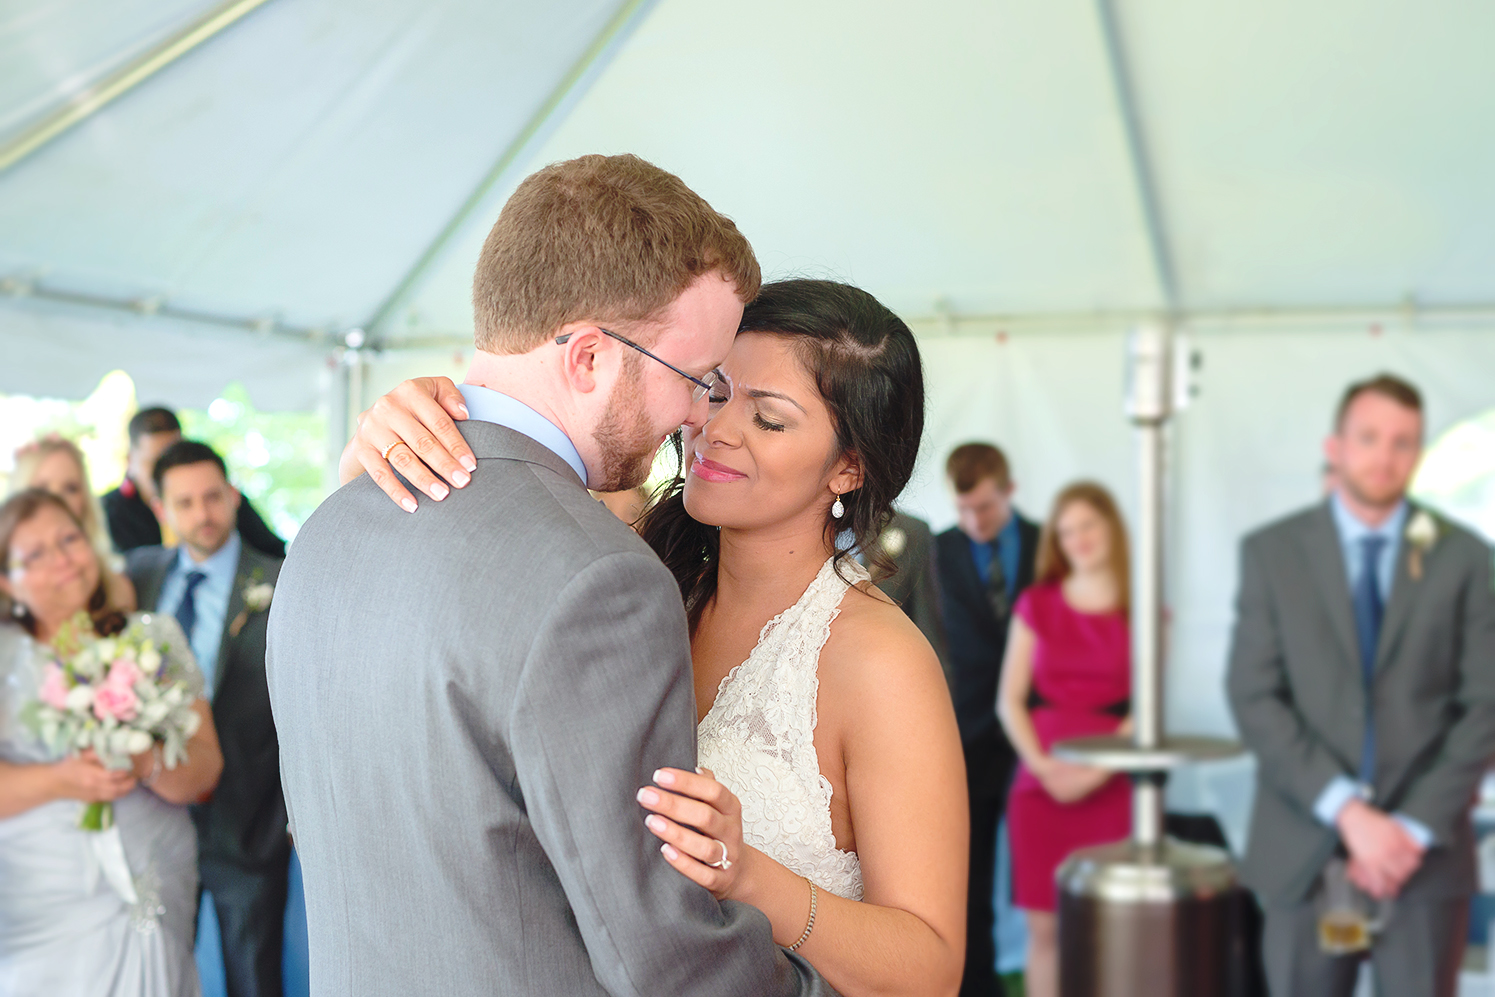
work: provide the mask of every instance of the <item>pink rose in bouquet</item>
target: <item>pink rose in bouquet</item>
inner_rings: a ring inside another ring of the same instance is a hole
[[[66,702],[69,687],[65,675],[61,666],[55,662],[49,662],[45,667],[43,680],[39,692],[39,699],[48,706],[59,711],[66,709]]]
[[[166,646],[153,639],[146,627],[148,616],[115,636],[101,638],[95,634],[86,612],[67,624],[52,643],[57,658],[44,665],[36,700],[26,705],[22,715],[48,748],[60,755],[92,750],[109,768],[128,769],[134,757],[159,744],[164,766],[169,770],[186,759],[187,745],[201,721],[193,706],[196,697],[186,672],[168,658]],[[97,803],[86,805],[79,823],[83,829],[99,831],[112,827],[113,804]]]
[[[138,713],[139,702],[133,690],[128,687],[107,682],[95,692],[92,707],[94,715],[100,720],[112,720],[126,722],[134,719]]]

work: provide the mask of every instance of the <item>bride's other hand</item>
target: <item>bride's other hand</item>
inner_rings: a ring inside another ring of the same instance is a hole
[[[448,377],[426,377],[404,381],[360,416],[357,431],[344,449],[339,465],[340,482],[344,484],[365,473],[395,502],[412,514],[417,508],[416,500],[393,472],[397,469],[410,483],[438,501],[450,494],[446,482],[459,489],[468,483],[477,461],[453,421],[469,418],[462,394]]]
[[[115,770],[105,767],[92,750],[88,749],[80,754],[54,763],[52,770],[57,783],[57,796],[89,803],[112,802],[125,796],[135,788],[137,779],[131,770]]]
[[[664,842],[660,851],[676,870],[708,890],[719,900],[732,897],[739,883],[744,863],[756,852],[743,843],[741,806],[736,796],[703,768],[699,773],[664,767],[653,774],[656,786],[641,788],[637,795],[640,804],[652,812],[645,820],[646,827]],[[711,863],[721,863],[726,868],[717,868]]]

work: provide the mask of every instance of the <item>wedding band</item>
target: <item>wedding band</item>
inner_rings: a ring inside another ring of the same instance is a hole
[[[711,839],[721,846],[722,852],[722,856],[717,862],[707,863],[709,867],[719,869],[723,871],[729,870],[732,866],[732,862],[728,857],[728,850],[726,844],[717,839]]]
[[[380,451],[381,459],[387,461],[389,453],[397,446],[400,445],[403,441],[397,438],[395,441],[389,444]]]

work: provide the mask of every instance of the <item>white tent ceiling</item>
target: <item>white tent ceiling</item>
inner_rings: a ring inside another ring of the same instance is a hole
[[[1236,309],[1465,309],[1488,321],[1495,294],[1495,6],[1475,0],[1230,0],[1200,5],[1167,0],[970,0],[917,6],[833,0],[724,5],[699,0],[522,2],[515,0],[272,0],[0,176],[0,341],[8,357],[0,389],[82,393],[102,371],[170,352],[176,372],[159,371],[162,394],[201,394],[243,375],[262,407],[309,405],[326,349],[314,337],[365,324],[387,340],[461,339],[471,331],[467,289],[478,245],[514,182],[541,163],[589,151],[634,151],[678,173],[743,226],[771,274],[803,271],[855,280],[907,315],[1033,316],[1156,309],[1169,303],[1160,272],[1172,268],[1177,307],[1201,317]],[[0,141],[215,5],[201,0],[53,0],[0,5]],[[1157,194],[1155,254],[1104,22],[1113,9],[1123,82],[1129,80],[1144,168]],[[258,335],[182,315],[261,324]],[[97,305],[133,301],[146,315],[113,314]]]

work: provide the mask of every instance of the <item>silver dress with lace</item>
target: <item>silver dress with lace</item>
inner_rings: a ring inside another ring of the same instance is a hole
[[[192,954],[197,901],[196,836],[186,808],[166,803],[147,789],[139,788],[114,803],[115,821],[136,892],[136,903],[127,902],[103,874],[93,833],[77,827],[84,803],[60,799],[0,820],[0,993],[57,997],[199,997],[201,990]],[[17,626],[0,622],[0,759],[15,766],[56,761],[19,720],[20,709],[37,697],[46,651]],[[165,644],[200,696],[203,682],[185,638],[173,617],[157,614],[135,614],[152,637]]]
[[[714,703],[698,727],[698,761],[738,797],[742,805],[744,840],[794,872],[813,881],[820,888],[849,899],[862,900],[863,882],[857,854],[836,847],[831,821],[832,785],[821,773],[813,739],[817,722],[818,660],[849,584],[868,580],[866,569],[850,558],[843,558],[839,574],[828,559],[797,603],[765,625],[751,654],[722,680]]]

